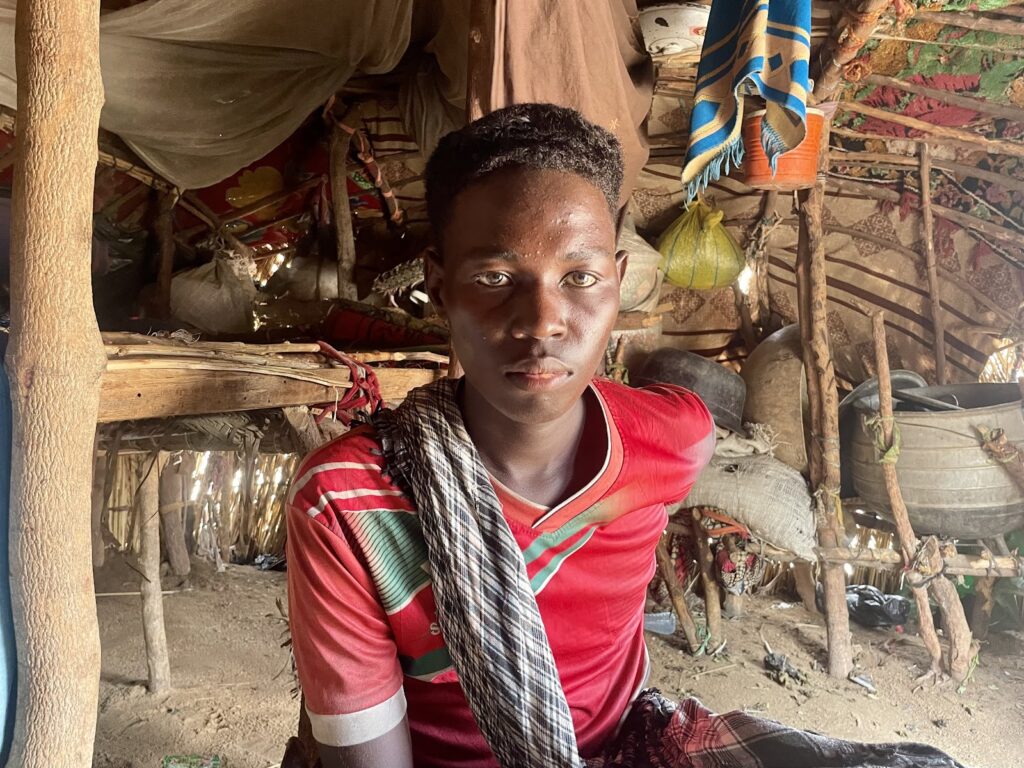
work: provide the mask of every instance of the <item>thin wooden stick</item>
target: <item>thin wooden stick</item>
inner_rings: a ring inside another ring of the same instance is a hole
[[[937,382],[941,386],[947,383],[947,368],[945,338],[945,320],[941,302],[941,294],[934,243],[934,231],[931,194],[931,157],[929,145],[925,143],[919,144],[921,216],[923,231],[923,245],[928,278],[930,307],[933,325],[934,350]]]
[[[897,89],[910,93],[942,101],[948,104],[965,108],[992,117],[1004,118],[1017,122],[1024,122],[1024,110],[1017,107],[966,95],[951,92],[878,74],[868,74],[860,82]],[[1023,33],[1018,29],[1018,35]]]
[[[684,591],[676,576],[675,567],[668,550],[667,541],[667,535],[663,535],[656,548],[656,558],[659,572],[665,582],[678,619],[688,643],[691,653],[696,653],[700,647],[696,625],[686,603]]]
[[[318,343],[286,342],[275,344],[253,344],[242,342],[197,341],[187,342],[180,339],[123,332],[101,332],[101,336],[108,349],[110,345],[125,346],[144,346],[148,347],[159,346],[180,348],[246,352],[260,354],[320,353],[321,349]]]
[[[848,151],[836,152],[836,147],[832,146],[833,153],[830,159],[830,166],[849,164],[868,165],[879,167],[887,165],[918,168],[919,164],[918,158],[893,153]],[[1009,190],[1024,191],[1024,182],[1008,175],[982,169],[972,166],[943,159],[932,158],[934,169],[957,175],[990,182]]]
[[[107,359],[107,371],[135,371],[160,369],[217,371],[267,375],[274,376],[318,384],[323,386],[344,389],[352,387],[352,382],[317,375],[297,369],[284,367],[280,365],[254,366],[242,365],[209,360],[204,361],[170,358],[159,358],[155,359]]]
[[[708,646],[714,649],[723,639],[721,613],[721,598],[717,582],[714,575],[714,556],[709,545],[707,532],[701,524],[703,517],[701,508],[693,508],[692,513],[693,522],[692,529],[698,546],[699,562],[704,590],[708,633]]]
[[[941,554],[934,544],[928,565],[929,572],[937,575],[927,584],[939,605],[950,641],[950,652],[947,661],[948,671],[956,682],[963,682],[967,678],[972,653],[970,632],[962,605],[951,582],[941,575]],[[885,452],[892,450],[895,419],[893,414],[891,384],[883,311],[872,314],[872,324],[879,388],[882,447]],[[911,563],[918,557],[920,544],[912,528],[899,484],[894,460],[882,461],[883,475],[902,553],[906,562]],[[939,647],[930,611],[925,587],[911,583],[918,609],[921,634],[932,657],[932,672],[936,673],[936,652]]]
[[[935,23],[977,31],[994,32],[1000,34],[1018,36],[1022,35],[1020,22],[1008,20],[994,19],[988,17],[966,12],[928,11],[918,11],[914,18],[923,22]]]
[[[934,124],[908,116],[876,108],[859,102],[847,101],[839,101],[838,109],[880,119],[925,133],[931,140],[951,139],[994,154],[1001,154],[1017,157],[1024,157],[1024,143],[1002,139],[992,139],[967,130]]]

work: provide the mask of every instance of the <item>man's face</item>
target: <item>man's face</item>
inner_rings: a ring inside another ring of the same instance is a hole
[[[526,424],[551,421],[568,412],[578,401],[602,359],[619,307],[619,284],[625,268],[625,255],[615,254],[615,232],[605,198],[597,188],[574,174],[536,169],[508,169],[492,173],[458,194],[442,235],[441,252],[426,259],[427,286],[436,308],[448,318],[453,349],[465,370],[467,396],[478,396],[509,419]]]

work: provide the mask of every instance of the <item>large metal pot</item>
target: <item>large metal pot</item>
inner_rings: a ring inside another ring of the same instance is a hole
[[[900,437],[900,453],[895,469],[914,532],[964,538],[982,538],[1004,534],[1024,525],[1024,494],[1004,467],[990,459],[980,446],[980,429],[1002,428],[1012,443],[1024,444],[1024,426],[1020,390],[1016,384],[968,384],[908,389],[908,393],[959,404],[964,410],[936,412],[910,409],[919,407],[898,403],[894,418]],[[868,423],[875,413],[869,400],[856,404],[861,428],[854,431],[849,459],[852,464],[853,485],[861,498],[884,515],[888,515],[889,505],[881,466],[878,461],[874,431]]]
[[[632,379],[633,383],[640,386],[661,382],[679,385],[691,390],[701,397],[714,418],[716,425],[741,434],[746,434],[742,424],[742,418],[746,389],[743,379],[736,373],[713,361],[684,350],[664,347],[651,353]]]

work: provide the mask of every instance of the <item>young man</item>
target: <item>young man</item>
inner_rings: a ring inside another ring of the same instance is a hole
[[[666,523],[665,505],[683,499],[715,445],[712,418],[695,394],[668,385],[636,390],[596,378],[618,310],[618,294],[627,256],[615,250],[615,217],[623,166],[616,139],[572,111],[548,105],[520,105],[497,111],[442,140],[427,167],[427,197],[436,246],[426,256],[427,287],[435,307],[446,317],[465,376],[415,390],[396,411],[386,411],[305,459],[292,485],[288,516],[289,600],[293,646],[307,709],[325,768],[578,768],[582,766],[718,766],[817,768],[828,766],[954,766],[925,748],[871,747],[823,739],[737,713],[714,717],[691,698],[678,708],[644,687],[649,668],[642,626],[645,591],[654,570],[654,550]]]
[[[622,176],[621,152],[613,136],[569,110],[546,105],[521,105],[496,112],[443,140],[427,166],[427,196],[436,245],[426,257],[427,286],[436,309],[448,319],[454,349],[466,372],[457,394],[460,415],[497,495],[505,521],[521,551],[584,757],[604,749],[649,671],[642,627],[645,589],[654,571],[654,549],[666,522],[665,504],[682,500],[713,449],[713,420],[696,395],[668,386],[642,391],[595,379],[619,308],[619,286],[628,255],[616,251],[615,217]],[[294,482],[288,522],[289,593],[294,649],[308,709],[326,766],[390,766],[457,766],[497,766],[464,697],[439,623],[416,501],[390,478],[374,428],[357,429],[306,458]]]

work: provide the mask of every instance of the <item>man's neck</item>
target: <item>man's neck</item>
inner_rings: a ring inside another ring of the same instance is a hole
[[[462,409],[466,428],[486,467],[493,477],[525,498],[545,506],[552,506],[582,482],[576,476],[578,447],[586,424],[587,409],[583,397],[569,412],[550,422],[531,424],[514,421],[490,406],[469,384],[463,388]],[[583,484],[591,478],[583,478]]]

